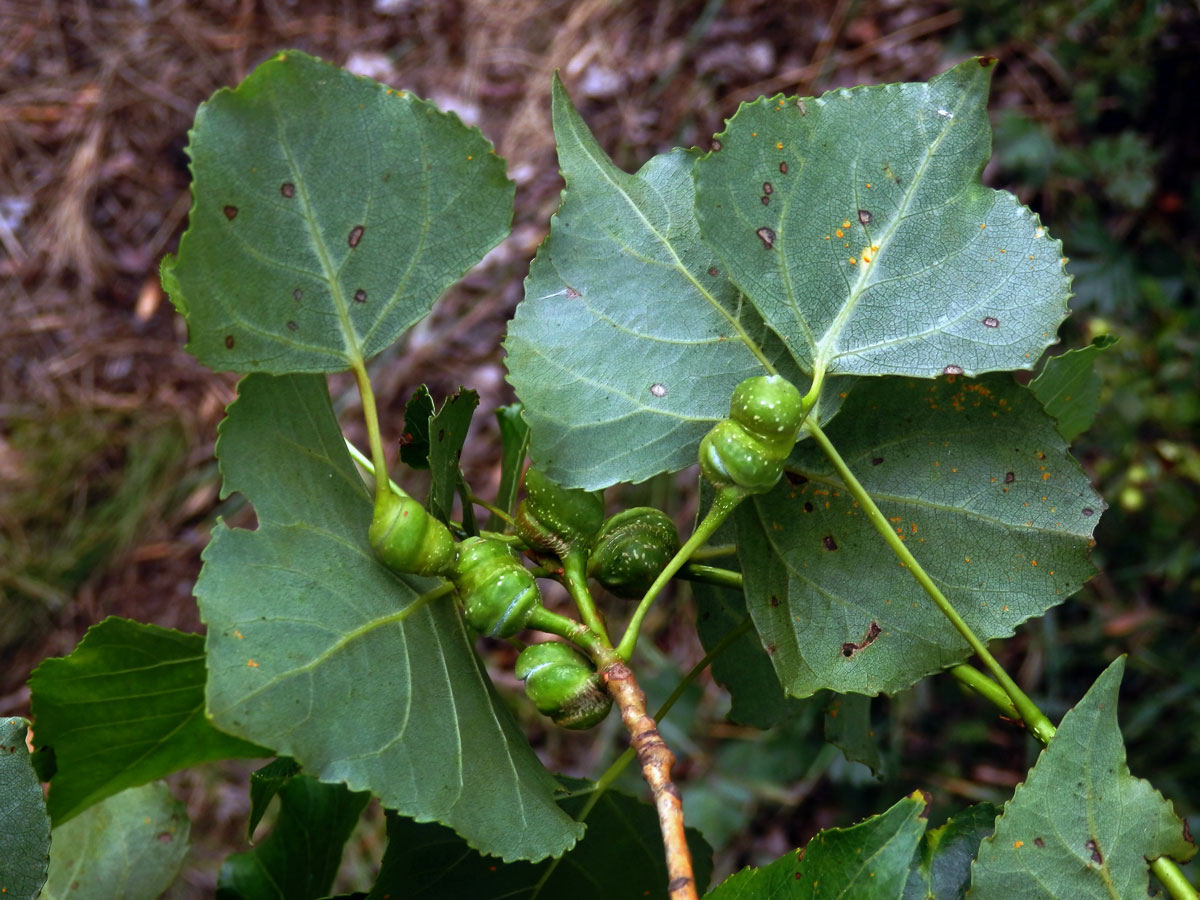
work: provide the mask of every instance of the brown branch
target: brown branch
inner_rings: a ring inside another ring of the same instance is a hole
[[[646,711],[645,696],[631,670],[623,663],[617,660],[602,669],[603,678],[620,711],[622,719],[631,736],[631,745],[635,752],[644,777],[651,789],[658,815],[664,846],[669,879],[668,894],[671,900],[697,900],[698,896],[693,874],[690,852],[686,843],[680,793],[671,780],[671,768],[676,760],[660,735],[654,720]]]

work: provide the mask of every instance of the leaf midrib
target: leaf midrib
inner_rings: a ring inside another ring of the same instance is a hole
[[[951,115],[947,117],[939,133],[927,150],[919,168],[910,181],[901,203],[878,242],[873,263],[860,268],[856,279],[844,304],[816,346],[814,368],[817,373],[826,371],[835,355],[834,346],[854,312],[858,303],[869,286],[874,283],[871,279],[879,261],[887,249],[889,241],[906,217],[907,210],[920,185],[937,150],[953,126],[954,122],[970,95],[967,91],[960,95]]]

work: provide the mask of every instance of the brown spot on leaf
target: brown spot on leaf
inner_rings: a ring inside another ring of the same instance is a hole
[[[284,182],[281,186],[281,195],[286,198],[290,198],[294,197],[295,191],[295,185],[290,182]]]
[[[302,289],[298,288],[293,291],[293,297],[296,302],[301,302],[303,294]]]
[[[715,267],[710,267],[707,271],[710,276],[715,277],[719,276],[719,270]]]
[[[223,212],[226,218],[231,221],[237,216],[239,211],[237,207],[232,205],[227,205],[223,207]]]
[[[365,303],[367,300],[367,293],[364,289],[360,288],[355,291],[354,300],[359,303]]]
[[[861,224],[865,226],[870,224],[873,218],[872,213],[864,209],[859,209],[856,213]]]
[[[1034,841],[1035,845],[1039,848],[1044,848],[1045,844],[1044,840],[1040,837],[1036,837]]]
[[[763,226],[756,230],[756,234],[763,243],[765,249],[772,249],[776,237],[776,233],[771,228]]]
[[[786,161],[784,161],[779,163],[779,170],[781,174],[788,174],[788,165]]]
[[[1082,515],[1086,517],[1091,517],[1094,513],[1094,509],[1090,508],[1082,508]]]
[[[769,195],[773,193],[773,185],[769,182],[764,182],[762,188],[763,194]]]
[[[827,535],[822,539],[822,543],[825,550],[830,551],[836,551],[838,547],[835,540],[832,535]]]
[[[774,594],[770,596],[769,602],[771,607],[778,607],[780,603],[780,600],[778,596]]]
[[[722,150],[723,146],[722,142],[714,138],[711,143],[711,150],[714,152],[718,152]]]
[[[298,330],[298,325],[294,320],[290,320],[285,324],[289,330],[294,332]]]
[[[565,290],[565,295],[567,299],[577,299],[582,295],[579,291],[569,286],[567,286]]]
[[[234,335],[230,334],[225,336],[224,342],[226,347],[229,349],[233,349],[235,345]]]
[[[765,206],[769,205],[770,197],[764,194],[760,199],[763,205]]]
[[[863,639],[857,643],[851,642],[847,642],[842,645],[841,651],[843,656],[847,658],[851,658],[859,652],[872,644],[878,637],[882,633],[882,629],[876,621],[872,621],[868,627]]]
[[[1096,841],[1094,839],[1090,839],[1085,843],[1085,847],[1089,852],[1091,860],[1098,865],[1103,865],[1103,858]]]
[[[1004,480],[1005,484],[1012,484],[1015,480],[1015,473],[1011,471],[1006,472]]]
[[[351,249],[356,248],[361,240],[365,231],[365,227],[361,225],[357,225],[349,231],[348,240],[348,244]]]
[[[873,457],[872,460],[872,465],[875,466],[882,464],[884,461],[884,457]]]

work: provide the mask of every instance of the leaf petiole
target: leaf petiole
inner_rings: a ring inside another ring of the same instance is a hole
[[[618,656],[626,662],[631,658],[642,622],[654,600],[668,582],[689,560],[698,549],[703,546],[747,494],[743,489],[735,487],[717,489],[708,512],[692,534],[651,585],[636,609],[616,650]]]
[[[831,463],[847,489],[859,503],[864,512],[895,554],[934,603],[966,641],[1007,695],[1029,731],[1045,744],[1054,731],[1053,724],[1011,678],[990,653],[987,648],[953,606],[893,530],[873,499],[849,468],[840,454],[817,423],[810,421],[805,427]]]

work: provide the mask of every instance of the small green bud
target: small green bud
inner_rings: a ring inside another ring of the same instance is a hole
[[[634,507],[618,513],[607,520],[596,537],[588,564],[588,573],[618,597],[641,598],[680,548],[680,543],[675,525],[665,513],[652,507]]]
[[[525,475],[526,499],[520,503],[516,512],[517,533],[531,546],[563,556],[572,548],[578,546],[587,548],[604,521],[604,505],[602,493],[562,487],[534,468],[530,468]]]
[[[459,593],[468,623],[477,630],[491,637],[502,638],[512,636],[525,628],[533,612],[541,603],[540,593],[534,576],[503,542],[479,537],[470,537],[460,544],[457,563],[451,577]]]
[[[583,656],[567,644],[556,642],[548,642],[529,646],[519,655],[515,668],[516,677],[524,682],[527,695],[539,711],[551,717],[558,724],[569,729],[585,729],[595,726],[607,716],[612,706],[612,700],[603,687],[600,677]]]
[[[397,572],[429,576],[447,574],[454,565],[456,546],[452,536],[444,524],[429,514],[420,503],[411,497],[397,495],[393,490],[387,490],[377,497],[368,537],[370,546],[387,566]]]

